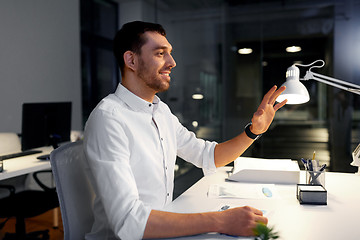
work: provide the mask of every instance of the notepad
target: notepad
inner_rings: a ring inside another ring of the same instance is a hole
[[[299,183],[300,173],[300,169],[297,161],[293,161],[290,159],[268,159],[258,158],[240,157],[234,161],[234,167],[232,171],[229,175],[228,180],[235,181],[247,182],[270,183],[276,183],[295,184]]]

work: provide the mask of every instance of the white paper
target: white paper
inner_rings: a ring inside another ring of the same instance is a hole
[[[234,168],[233,173],[235,173],[239,171],[244,169],[265,170],[280,170],[284,171],[293,170],[297,170],[296,168],[294,169],[294,162],[290,159],[269,159],[255,158],[243,157],[239,157],[234,163]]]
[[[318,186],[308,185],[310,186],[304,185],[306,186],[299,186],[299,190],[304,191],[325,191],[325,190],[322,186]]]
[[[220,184],[214,184],[210,185],[208,193],[208,197],[215,198],[235,198],[256,199],[272,199],[279,198],[278,193],[274,184],[257,184],[227,183]]]
[[[229,175],[228,179],[233,181],[246,182],[271,183],[288,183],[295,184],[299,182],[300,170],[297,161],[293,161],[289,159],[268,159],[256,158],[240,157],[234,161],[234,166],[233,171]]]

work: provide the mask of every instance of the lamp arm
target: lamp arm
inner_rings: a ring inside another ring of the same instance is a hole
[[[351,83],[345,81],[330,77],[320,74],[309,71],[307,71],[304,77],[304,80],[314,79],[314,80],[333,86],[341,89],[344,90],[360,95],[360,86],[355,84]]]

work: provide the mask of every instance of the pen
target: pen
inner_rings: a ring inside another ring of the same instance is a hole
[[[319,170],[321,172],[325,170],[326,166],[326,164],[323,164]]]
[[[315,175],[314,177],[313,167],[312,160],[309,159],[307,162],[308,163],[307,166],[307,168],[308,166],[307,171],[310,175],[308,181],[307,179],[308,184],[312,183],[314,182],[310,179],[314,179]]]
[[[315,160],[315,156],[316,152],[314,150],[312,160]]]
[[[304,166],[305,170],[308,170],[308,165],[307,160],[306,160],[303,158],[301,158],[301,160]]]
[[[322,173],[322,171],[324,171],[326,167],[326,164],[323,164],[321,168],[319,169],[317,174],[314,176],[313,177],[311,182],[314,183],[315,183],[315,181]]]
[[[230,206],[229,205],[225,205],[221,207],[219,211],[224,211],[230,208]]]
[[[318,171],[319,169],[319,161],[317,160],[312,160],[312,165],[313,171]]]
[[[311,160],[308,160],[308,171],[313,171],[313,167],[312,162]]]

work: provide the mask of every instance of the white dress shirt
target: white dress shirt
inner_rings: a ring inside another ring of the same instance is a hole
[[[203,168],[204,174],[215,172],[214,155],[215,142],[211,142],[196,138],[195,134],[186,129],[171,112],[167,105],[155,96],[154,103],[150,103],[138,97],[120,84],[115,93],[108,96],[101,101],[91,114],[85,127],[84,146],[85,152],[90,169],[89,176],[95,189],[96,195],[94,206],[95,221],[91,233],[87,234],[86,239],[141,239],[151,210],[154,209],[161,210],[164,206],[172,201],[173,191],[174,168],[177,155],[198,167]]]

